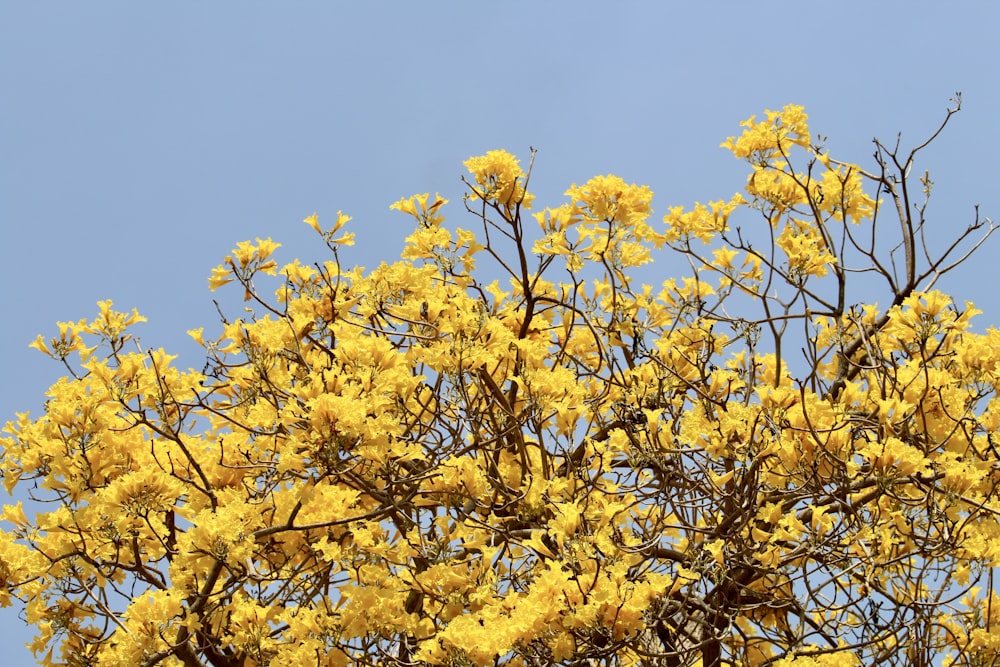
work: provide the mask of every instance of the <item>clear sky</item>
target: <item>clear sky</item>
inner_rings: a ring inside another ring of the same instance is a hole
[[[978,202],[984,214],[1000,219],[996,146],[1000,127],[1000,4],[991,1],[681,2],[518,1],[489,2],[102,2],[0,2],[0,220],[1,230],[0,423],[22,410],[40,411],[46,388],[60,376],[61,366],[26,347],[39,332],[51,336],[57,321],[94,317],[98,300],[110,298],[120,310],[137,309],[150,320],[139,328],[143,345],[181,354],[178,365],[200,367],[202,358],[184,331],[218,324],[213,295],[233,313],[243,306],[235,293],[209,294],[206,277],[237,241],[269,236],[284,244],[276,259],[323,260],[325,247],[301,219],[314,212],[331,222],[339,209],[352,216],[358,244],[342,261],[370,266],[397,256],[411,222],[387,207],[402,196],[435,190],[452,199],[450,219],[471,226],[460,204],[462,160],[501,147],[527,159],[530,145],[538,149],[532,183],[537,207],[558,205],[567,186],[607,172],[653,188],[656,222],[669,206],[729,197],[743,186],[747,168],[718,146],[747,116],[790,103],[805,104],[813,131],[825,134],[833,156],[871,166],[871,137],[917,142],[937,125],[956,90],[963,91],[964,108],[916,169],[929,168],[936,183],[929,224],[965,228]],[[1000,324],[1000,236],[941,288],[985,310],[977,325]],[[32,665],[23,624],[10,608],[0,612],[4,665]],[[656,265],[669,277],[670,262]]]

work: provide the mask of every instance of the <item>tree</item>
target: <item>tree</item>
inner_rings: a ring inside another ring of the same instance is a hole
[[[367,271],[340,263],[353,239],[340,212],[331,227],[307,217],[332,253],[323,262],[276,264],[272,239],[240,243],[209,280],[213,289],[235,281],[249,306],[241,319],[223,318],[219,336],[188,332],[207,350],[204,369],[180,371],[165,350],[142,349],[131,329],[144,318],[100,302],[96,320],[60,323],[58,336],[32,344],[68,367],[37,420],[21,413],[4,431],[2,467],[6,488],[28,490],[42,510],[29,520],[22,502],[5,506],[0,552],[3,605],[20,601],[39,634],[32,648],[43,664],[172,665],[767,665],[930,665],[940,654],[961,665],[1000,664],[1000,604],[991,572],[1000,552],[1000,458],[993,438],[1000,419],[1000,332],[971,330],[975,309],[932,289],[939,277],[963,263],[996,227],[980,215],[948,239],[926,219],[931,178],[908,179],[916,158],[959,108],[957,103],[928,141],[909,151],[876,141],[874,170],[834,160],[810,134],[802,107],[790,106],[744,122],[742,134],[722,144],[751,166],[744,196],[668,211],[659,231],[650,224],[652,191],[607,175],[568,188],[567,203],[531,214],[530,171],[504,150],[469,159],[466,204],[482,233],[444,226],[445,199],[422,194],[391,205],[417,221],[400,261]],[[647,264],[664,248],[687,258],[691,274],[664,282]],[[273,299],[255,283],[275,281]]]

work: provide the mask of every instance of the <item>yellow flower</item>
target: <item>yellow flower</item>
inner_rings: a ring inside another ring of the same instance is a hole
[[[313,214],[304,219],[303,222],[309,225],[318,233],[322,235],[323,233],[318,221],[318,216],[315,212]]]

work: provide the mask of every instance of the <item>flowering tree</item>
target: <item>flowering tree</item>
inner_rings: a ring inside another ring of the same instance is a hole
[[[652,191],[606,175],[569,188],[566,203],[534,213],[528,170],[503,150],[469,159],[466,204],[481,232],[444,226],[445,199],[423,194],[392,204],[417,222],[400,261],[367,271],[340,263],[352,239],[341,213],[330,227],[306,218],[331,251],[323,262],[277,265],[271,239],[240,243],[209,280],[213,289],[235,281],[249,307],[242,319],[223,319],[220,336],[189,332],[207,350],[204,369],[181,371],[166,351],[140,348],[130,328],[143,317],[102,304],[95,320],[60,323],[58,335],[33,346],[66,364],[70,374],[52,387],[42,416],[20,415],[6,426],[2,459],[4,483],[47,504],[5,505],[0,543],[0,603],[20,602],[39,635],[32,648],[43,664],[232,666],[261,665],[927,665],[941,653],[962,666],[1000,663],[1000,605],[990,569],[1000,556],[1000,465],[993,434],[1000,423],[1000,331],[971,332],[974,308],[932,290],[937,279],[966,259],[995,228],[981,217],[945,240],[925,219],[931,179],[908,180],[917,153],[876,142],[874,170],[840,162],[811,140],[803,109],[790,106],[744,122],[742,134],[722,144],[751,167],[744,195],[691,208],[668,208],[663,227],[650,223]],[[690,275],[665,281],[647,266],[664,247],[690,261]],[[273,298],[257,287],[273,279]]]

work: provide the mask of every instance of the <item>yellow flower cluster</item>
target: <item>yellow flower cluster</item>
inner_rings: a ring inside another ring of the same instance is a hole
[[[789,220],[776,240],[776,244],[786,255],[789,274],[797,279],[807,276],[814,276],[821,277],[827,274],[828,266],[836,263],[837,259],[829,250],[824,239],[817,228],[808,222],[794,218]]]
[[[781,111],[765,110],[766,120],[758,122],[755,115],[739,124],[746,128],[739,137],[730,137],[720,145],[730,150],[738,158],[750,160],[753,164],[763,164],[787,155],[794,146],[808,147],[810,138],[807,115],[801,105],[785,105]]]
[[[464,164],[472,175],[474,182],[471,187],[471,197],[499,206],[510,211],[516,207],[530,208],[534,197],[526,191],[526,173],[521,169],[518,159],[505,150],[491,150],[486,155],[469,158]]]
[[[742,195],[737,194],[727,202],[722,200],[711,202],[706,206],[697,202],[692,210],[685,212],[683,207],[672,207],[668,215],[664,216],[664,222],[669,226],[665,237],[667,241],[673,243],[695,237],[704,243],[710,243],[716,235],[728,230],[728,220],[733,211],[746,202]]]

